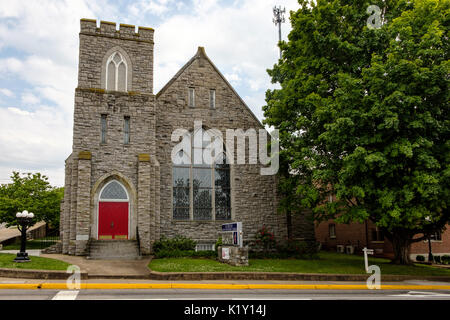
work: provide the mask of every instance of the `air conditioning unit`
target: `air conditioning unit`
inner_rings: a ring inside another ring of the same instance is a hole
[[[344,246],[342,245],[337,245],[337,252],[340,253],[344,253]]]
[[[345,249],[346,249],[346,254],[354,254],[354,249],[355,247],[351,245],[347,245]]]

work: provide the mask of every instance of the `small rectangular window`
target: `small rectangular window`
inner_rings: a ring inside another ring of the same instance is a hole
[[[106,114],[102,114],[101,117],[101,143],[106,143],[107,124],[107,116]]]
[[[210,91],[210,107],[211,109],[215,109],[215,91],[216,90],[212,89]]]
[[[129,144],[130,142],[130,118],[129,116],[125,116],[124,119],[124,144]]]
[[[189,107],[195,107],[195,89],[193,88],[189,88],[188,90],[188,94],[189,102],[188,100]]]
[[[377,227],[372,229],[372,241],[384,241],[384,235],[382,231]]]
[[[330,224],[329,227],[329,237],[332,238],[336,238],[336,233],[335,224]]]
[[[436,232],[430,236],[431,240],[438,241],[442,241],[442,233],[439,231]]]

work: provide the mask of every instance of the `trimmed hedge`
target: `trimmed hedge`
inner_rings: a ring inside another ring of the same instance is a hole
[[[422,255],[417,255],[416,257],[416,261],[423,262],[425,261],[425,257]]]
[[[441,262],[444,264],[450,264],[450,255],[443,255],[441,258]]]
[[[186,257],[207,258],[215,258],[216,256],[216,252],[211,250],[212,251],[204,251],[186,250],[182,250],[176,249],[174,250],[161,250],[157,252],[155,252],[155,257],[158,258],[173,258]]]
[[[156,258],[167,258],[190,257],[196,257],[213,258],[217,256],[217,253],[214,251],[195,251],[196,241],[186,237],[182,236],[177,236],[173,238],[167,238],[162,235],[161,239],[153,244],[153,248],[154,254]]]
[[[167,251],[176,250],[184,251],[195,250],[196,245],[195,241],[189,238],[182,236],[177,235],[173,238],[167,238],[163,235],[160,240],[154,242],[153,246],[153,250],[156,254],[160,251],[167,250]]]

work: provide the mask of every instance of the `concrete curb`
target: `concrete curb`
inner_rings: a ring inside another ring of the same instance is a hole
[[[292,273],[272,272],[268,273],[258,272],[188,272],[183,273],[179,272],[161,272],[151,271],[148,279],[157,280],[170,280],[168,281],[181,280],[197,281],[204,280],[268,280],[291,281],[366,281],[370,275],[360,274],[308,274]],[[381,275],[381,281],[394,281],[417,280],[423,280],[441,282],[450,282],[450,276],[426,276],[404,275]]]
[[[11,278],[34,279],[39,279],[66,280],[71,275],[65,271],[53,270],[45,270],[23,269],[16,269],[0,268],[0,277]],[[88,272],[80,272],[80,276],[82,280],[88,279]]]
[[[151,271],[146,275],[103,275],[89,274],[86,272],[80,272],[81,280],[94,279],[110,279],[153,280],[178,281],[180,280],[189,281],[220,280],[252,280],[305,281],[361,281],[365,282],[369,276],[364,274],[310,274],[288,273],[275,272],[271,273],[255,272],[187,272],[183,273],[179,272],[161,272]],[[65,280],[70,276],[66,271],[50,270],[14,269],[0,268],[0,277],[11,278],[36,279],[42,279]],[[381,275],[381,281],[390,281],[423,280],[439,282],[450,282],[450,276],[425,276],[403,275]]]
[[[365,285],[334,285],[336,284],[320,285],[315,284],[307,285],[271,284],[202,284],[180,283],[163,283],[159,284],[135,283],[81,283],[79,288],[70,288],[70,290],[83,290],[92,289],[96,290],[133,289],[191,289],[214,290],[255,290],[259,289],[272,290],[371,290]],[[39,289],[62,290],[69,290],[65,283],[31,283],[29,284],[0,284],[0,289]],[[450,286],[438,285],[382,285],[380,290],[450,290]]]

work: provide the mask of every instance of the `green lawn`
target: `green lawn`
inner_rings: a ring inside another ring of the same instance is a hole
[[[70,264],[62,261],[53,259],[40,257],[30,256],[31,262],[23,263],[14,263],[13,260],[16,255],[14,254],[10,254],[0,253],[0,268],[11,268],[30,269],[53,270],[66,270]]]
[[[250,272],[279,272],[302,273],[325,273],[348,274],[365,274],[364,265],[364,259],[362,256],[341,254],[326,252],[320,252],[319,259],[311,260],[287,259],[250,259],[249,266],[241,267],[235,267],[209,259],[187,258],[171,258],[155,259],[150,262],[149,267],[152,270],[162,272],[227,272],[231,271]],[[369,265],[375,264],[379,266],[382,274],[409,275],[446,276],[450,276],[450,270],[437,268],[424,265],[405,266],[391,265],[389,259],[369,258]]]

